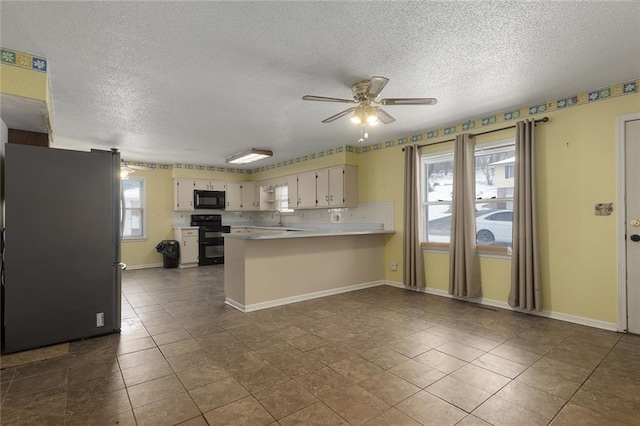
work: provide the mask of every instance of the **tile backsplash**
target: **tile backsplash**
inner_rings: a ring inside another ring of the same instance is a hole
[[[292,212],[282,214],[282,220],[285,225],[306,224],[383,224],[384,229],[394,230],[394,202],[371,202],[369,203],[359,203],[357,207],[347,208],[296,210]],[[222,214],[224,224],[256,223],[273,224],[278,223],[279,219],[278,215],[271,211],[245,212],[231,212],[215,210],[208,211],[198,210],[195,214]],[[173,212],[173,227],[189,226],[192,212]]]

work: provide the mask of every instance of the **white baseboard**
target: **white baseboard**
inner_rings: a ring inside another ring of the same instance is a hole
[[[151,264],[135,265],[127,265],[127,269],[125,270],[134,270],[145,269],[163,267],[163,263],[159,263],[155,264]]]
[[[385,285],[385,281],[383,280],[369,282],[363,283],[321,291],[300,295],[265,302],[255,303],[257,304],[244,305],[234,300],[227,297],[225,299],[225,303],[245,313],[294,303],[328,296],[378,286]]]
[[[447,291],[428,287],[421,288],[407,287],[403,283],[392,281],[386,281],[386,285],[429,294],[475,303],[528,314],[559,320],[606,330],[611,331],[618,331],[617,323],[612,323],[589,318],[572,315],[559,312],[545,310],[541,311],[529,311],[518,308],[513,308],[506,302],[485,298],[463,298],[450,295]]]

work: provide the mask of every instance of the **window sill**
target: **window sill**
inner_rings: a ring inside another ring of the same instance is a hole
[[[478,246],[478,252],[480,257],[511,259],[511,247],[482,246]],[[443,253],[448,254],[450,249],[450,243],[423,242],[421,243],[422,251],[428,253]]]
[[[121,242],[146,242],[147,240],[148,239],[144,236],[140,237],[123,237],[121,240]]]

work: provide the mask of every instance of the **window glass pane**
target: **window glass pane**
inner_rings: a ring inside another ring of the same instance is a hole
[[[480,202],[476,203],[476,234],[478,245],[512,246],[512,225],[513,221],[512,202],[508,202]]]
[[[144,180],[140,179],[131,178],[121,181],[122,189],[122,201],[124,205],[123,218],[123,238],[137,238],[144,237]]]
[[[425,232],[426,234],[423,239],[424,241],[433,242],[443,242],[448,243],[450,240],[451,218],[451,207],[450,203],[445,205],[429,205],[424,207],[425,219],[426,226]]]
[[[500,152],[486,153],[478,152],[476,156],[476,198],[486,199],[497,198],[508,198],[513,197],[515,154],[514,148],[511,147],[507,150],[501,149]]]
[[[142,180],[123,180],[122,183],[123,193],[125,205],[126,208],[141,208],[142,192]]]
[[[288,208],[288,186],[280,186],[276,188],[275,196],[276,198],[276,209],[282,212],[291,212],[294,210]]]
[[[425,183],[423,186],[425,193],[422,198],[428,202],[447,201],[452,201],[453,175],[453,155],[448,156],[443,156],[436,159],[429,159],[423,162],[423,174]]]
[[[139,237],[143,236],[142,221],[142,214],[141,210],[137,209],[125,209],[124,216],[124,231],[123,236],[128,237]]]

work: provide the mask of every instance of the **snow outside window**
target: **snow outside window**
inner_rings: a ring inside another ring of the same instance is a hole
[[[144,216],[144,190],[145,182],[143,178],[136,178],[131,177],[121,181],[122,191],[123,215],[123,239],[140,239],[145,237],[144,227],[145,223]]]
[[[288,208],[288,186],[280,186],[276,187],[275,198],[276,196],[276,210],[279,210],[281,212],[293,212],[293,209]]]
[[[515,159],[514,141],[510,140],[489,144],[483,144],[476,147],[476,222],[477,240],[479,245],[512,246],[512,226],[513,190]],[[453,150],[423,155],[421,168],[423,233],[422,242],[450,243],[452,190],[453,186]]]

